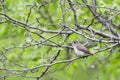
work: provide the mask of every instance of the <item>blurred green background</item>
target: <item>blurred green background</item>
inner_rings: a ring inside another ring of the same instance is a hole
[[[0,15],[1,21],[8,21],[4,23],[0,22],[0,56],[1,54],[0,61],[0,77],[4,76],[6,75],[5,79],[1,78],[0,80],[37,80],[34,78],[30,78],[34,76],[38,76],[44,71],[45,67],[41,68],[34,72],[30,71],[22,73],[22,71],[21,72],[17,72],[13,73],[8,70],[21,70],[38,66],[42,64],[49,63],[49,58],[54,55],[57,51],[59,49],[61,49],[61,52],[59,56],[55,62],[60,61],[68,59],[76,56],[73,51],[69,53],[71,53],[69,58],[67,58],[66,48],[53,47],[49,46],[40,45],[30,46],[26,48],[14,48],[7,51],[6,50],[12,47],[17,46],[30,45],[25,43],[28,37],[25,35],[30,35],[31,33],[19,25],[6,20],[2,15]],[[44,80],[120,80],[120,61],[119,63],[120,57],[118,47],[115,47],[115,50],[111,53],[115,53],[105,58],[108,55],[109,51],[104,51],[97,54],[93,56],[91,56],[86,59],[79,59],[69,63],[64,63],[58,64],[51,66],[49,72],[41,79]],[[48,1],[50,0],[5,0],[4,5],[5,3],[6,10],[6,14],[13,18],[22,22],[25,22],[26,18],[27,18],[30,11],[30,9],[33,5],[37,5],[36,6],[32,8],[28,23],[30,25],[40,27],[41,29],[48,30],[60,30],[61,28],[60,24],[62,24],[62,16],[61,7],[64,8],[65,17],[66,23],[67,23],[73,26],[74,25],[73,14],[71,10],[69,8],[67,1],[65,1],[67,3],[61,3],[63,5],[61,6],[60,6],[60,2],[65,2],[63,1],[65,0],[51,0],[51,2]],[[85,22],[85,25],[91,24],[90,23],[92,19],[92,15],[90,11],[86,8],[81,6],[80,3],[83,4],[81,0],[72,0],[76,6],[77,12],[78,21],[79,21],[81,25],[86,18],[88,22]],[[102,7],[108,7],[113,8],[117,7],[118,11],[120,9],[119,4],[120,6],[120,1],[118,0],[99,0],[101,1],[97,1],[97,4]],[[66,45],[76,39],[77,39],[81,42],[84,42],[84,40],[87,40],[82,36],[74,33],[69,36],[67,40],[64,44]],[[58,35],[58,36],[51,39],[52,40],[60,44],[64,43],[63,42],[64,36],[62,35]],[[35,34],[31,34],[32,38],[33,39],[37,41],[44,40]],[[50,33],[44,33],[41,35],[47,38],[48,38],[54,34]],[[94,52],[96,48],[100,48],[99,45],[102,45],[102,43],[96,42],[98,46],[89,49]],[[96,24],[98,25],[93,26],[93,28],[98,30],[101,29],[102,25],[100,24]],[[106,8],[101,8],[97,11],[102,13],[100,14],[105,14]],[[120,16],[114,18],[115,23],[119,23]],[[44,3],[45,2],[49,2],[48,4],[40,8],[38,7]],[[0,12],[4,12],[3,8],[4,7],[0,6]],[[24,75],[30,76],[32,76],[28,78]],[[37,23],[37,19],[39,20],[39,24]],[[36,32],[38,30],[32,30]],[[51,43],[47,42],[45,43],[49,44]],[[111,13],[112,14],[115,12]],[[68,31],[70,30],[65,30]],[[33,44],[35,43],[34,41]],[[94,41],[93,44],[95,43]],[[4,54],[5,56],[2,55]]]

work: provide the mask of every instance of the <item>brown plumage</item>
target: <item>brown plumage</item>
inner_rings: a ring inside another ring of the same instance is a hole
[[[73,41],[72,45],[76,53],[77,54],[81,54],[78,52],[83,52],[87,54],[91,54],[92,56],[92,53],[84,46],[77,41]],[[78,51],[76,49],[77,47]]]

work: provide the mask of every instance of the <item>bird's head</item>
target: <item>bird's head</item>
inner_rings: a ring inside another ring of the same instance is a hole
[[[80,43],[79,42],[79,41],[76,40],[72,42],[72,46],[74,46]]]

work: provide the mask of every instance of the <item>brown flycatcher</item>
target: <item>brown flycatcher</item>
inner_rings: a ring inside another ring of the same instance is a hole
[[[81,55],[81,56],[86,54],[91,55],[93,55],[85,46],[81,44],[77,41],[73,41],[72,44],[73,47],[75,52],[77,55]]]

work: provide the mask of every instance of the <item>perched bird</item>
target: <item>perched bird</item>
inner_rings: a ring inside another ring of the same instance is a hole
[[[79,55],[83,55],[88,54],[89,55],[93,55],[85,46],[81,44],[77,41],[73,41],[72,44],[73,47],[76,54]]]

